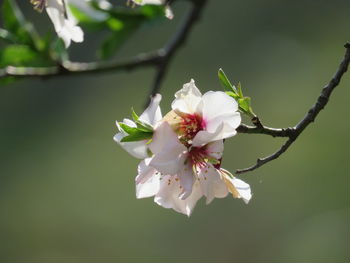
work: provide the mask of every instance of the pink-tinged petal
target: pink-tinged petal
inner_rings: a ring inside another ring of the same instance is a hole
[[[222,123],[217,129],[216,131],[212,133],[205,130],[199,131],[195,136],[192,141],[192,145],[196,147],[200,147],[205,145],[211,142],[221,140],[223,139],[223,132],[225,128],[224,123]]]
[[[161,110],[159,106],[161,99],[162,98],[160,94],[156,94],[152,99],[151,97],[151,101],[149,105],[139,118],[139,120],[148,124],[152,126],[155,126],[157,122],[158,122],[162,119],[162,115]]]
[[[181,193],[179,197],[180,199],[184,200],[190,196],[192,192],[193,185],[195,181],[195,179],[192,168],[190,165],[186,165],[184,168],[178,175],[182,189]]]
[[[160,175],[154,171],[154,174],[146,181],[144,183],[136,184],[136,196],[138,199],[152,197],[150,196],[154,196],[159,192],[160,186]]]
[[[208,156],[214,158],[218,160],[222,157],[224,149],[224,145],[223,140],[219,140],[210,143],[205,146],[206,148],[206,152]]]
[[[228,190],[225,183],[222,178],[220,172],[216,169],[210,164],[207,165],[207,166],[201,169],[198,176],[203,195],[206,196],[206,204],[208,204],[215,198],[223,198],[227,196],[228,192]]]
[[[176,134],[167,122],[164,122],[156,128],[154,132],[152,141],[149,145],[149,148],[152,152],[154,154],[151,160],[149,165],[153,167],[163,174],[168,174],[172,175],[177,174],[181,169],[182,171],[186,158],[186,153],[187,149],[184,145],[180,143]]]
[[[213,141],[222,140],[233,136],[237,134],[236,128],[238,127],[241,119],[239,113],[236,113],[230,117],[231,120],[235,119],[235,122],[231,121],[230,122],[226,121],[228,119],[220,119],[218,118],[213,120],[213,122],[210,122],[206,129],[198,132],[193,139],[192,145],[197,147],[205,145]],[[238,125],[236,126],[231,126],[231,124],[234,125]]]
[[[133,142],[121,142],[122,139],[127,135],[120,126],[118,122],[116,122],[117,127],[119,131],[120,132],[116,134],[113,139],[125,150],[131,155],[136,158],[140,159],[144,159],[148,157],[148,149],[147,144],[148,140],[145,140]],[[127,119],[124,119],[123,123],[124,123],[131,127],[136,127],[136,124],[131,121]]]
[[[200,92],[196,86],[194,81],[193,79],[188,83],[184,84],[182,89],[175,93],[175,99],[172,103],[172,109],[177,112],[192,114],[196,112],[198,104],[201,102],[201,96],[202,96]]]
[[[198,182],[193,185],[192,192],[190,196],[184,200],[180,200],[179,196],[182,190],[179,180],[174,180],[178,177],[174,176],[163,176],[161,179],[161,183],[159,192],[155,195],[154,201],[159,205],[165,208],[170,208],[180,213],[190,216],[198,200],[202,197],[202,193],[200,188]]]
[[[138,174],[136,178],[135,179],[136,184],[142,184],[146,182],[148,180],[155,174],[158,172],[154,169],[155,168],[149,166],[149,162],[151,158],[146,158],[146,159],[140,162],[138,166]]]

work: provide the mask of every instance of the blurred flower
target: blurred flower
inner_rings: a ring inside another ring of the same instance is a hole
[[[121,146],[130,154],[135,157],[141,159],[147,158],[149,156],[147,142],[149,141],[148,139],[130,142],[122,142],[122,139],[129,135],[123,129],[117,121],[116,124],[118,128],[119,132],[114,136],[114,140]],[[150,103],[146,110],[142,113],[138,120],[152,127],[158,122],[162,119],[161,108],[160,110],[159,104],[161,100],[161,95],[157,94],[152,98]],[[136,128],[137,124],[133,121],[129,119],[124,119],[122,123],[123,123],[130,127]]]
[[[224,92],[218,91],[210,91],[204,94],[203,96],[196,86],[194,80],[191,80],[190,82],[184,85],[182,89],[175,94],[175,99],[172,104],[173,111],[166,115],[164,119],[169,122],[172,126],[180,135],[184,140],[188,141],[194,146],[201,146],[213,141],[219,140],[234,136],[236,133],[236,128],[241,124],[241,117],[238,108],[238,103]]]
[[[71,41],[76,42],[82,42],[84,38],[83,32],[79,26],[77,26],[77,22],[71,13],[68,6],[67,0],[30,0],[36,10],[41,11],[45,8],[47,13],[51,20],[54,26],[55,30],[57,34],[64,42],[66,47],[69,47]]]

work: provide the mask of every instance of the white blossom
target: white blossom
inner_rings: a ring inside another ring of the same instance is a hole
[[[236,133],[236,128],[241,124],[241,117],[238,108],[238,103],[232,98],[225,93],[220,91],[208,91],[203,96],[196,86],[194,80],[191,80],[190,82],[184,85],[182,89],[175,94],[175,99],[172,104],[173,114],[175,113],[178,117],[177,122],[175,127],[187,140],[191,140],[193,146],[201,146],[213,141],[219,140],[234,136]]]
[[[71,41],[76,42],[82,42],[84,38],[84,34],[81,28],[77,25],[77,21],[73,16],[68,6],[68,0],[30,0],[36,10],[41,11],[45,8],[47,13],[53,24],[56,32],[59,37],[63,40],[66,47],[70,47]]]

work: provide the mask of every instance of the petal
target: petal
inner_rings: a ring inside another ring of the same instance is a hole
[[[159,174],[154,168],[149,166],[149,162],[150,158],[147,158],[139,163],[138,168],[138,174],[135,180],[136,182],[136,184],[142,184],[146,182],[148,180],[155,174]]]
[[[182,89],[175,93],[175,99],[172,103],[172,109],[183,113],[195,113],[198,105],[201,101],[201,94],[197,87],[196,87],[195,83],[193,79],[188,83],[184,84]]]
[[[180,199],[184,200],[190,196],[192,192],[192,188],[195,181],[195,179],[192,168],[190,165],[188,165],[184,167],[184,168],[179,174],[180,186],[181,184],[182,190],[180,196],[179,194]]]
[[[217,127],[216,131],[212,133],[206,130],[199,131],[195,136],[192,141],[192,145],[196,147],[200,147],[205,145],[211,142],[215,141],[222,140],[224,127],[225,127],[223,123],[220,123],[222,124],[218,127]]]
[[[143,112],[139,118],[139,120],[145,122],[150,125],[153,126],[159,121],[162,119],[161,108],[160,110],[159,104],[162,98],[160,94],[156,94],[152,99],[151,97],[151,101],[149,105],[145,111]]]
[[[154,132],[152,141],[149,145],[150,149],[154,155],[149,164],[163,174],[168,174],[173,175],[178,173],[178,171],[182,170],[186,159],[186,155],[187,149],[184,145],[180,143],[176,134],[167,122],[162,122],[160,126],[156,128]]]
[[[68,7],[65,7],[61,1],[53,0],[48,0],[46,10],[48,15],[53,23],[55,30],[60,38],[62,38],[65,43],[65,46],[68,47],[72,39],[75,42],[82,42],[84,36],[83,32],[80,27],[76,26],[76,21],[72,15]],[[64,12],[67,11],[67,13]]]
[[[219,91],[213,92],[215,91],[209,91],[204,94],[202,98],[203,104],[203,118],[207,121],[209,121],[219,116],[226,115],[224,114],[230,113],[234,113],[238,111],[238,103],[224,92]]]
[[[228,192],[226,185],[224,181],[221,176],[220,172],[216,169],[210,164],[209,164],[204,168],[202,168],[198,175],[201,188],[204,196],[206,196],[206,204],[208,204],[215,198],[223,198],[227,196]]]
[[[234,177],[227,171],[223,169],[221,169],[223,177],[228,188],[234,198],[242,198],[245,203],[247,204],[250,200],[252,196],[251,191],[250,185],[239,179]],[[230,175],[232,176],[228,176],[228,174]]]
[[[155,195],[159,192],[160,186],[160,175],[156,173],[155,169],[154,172],[152,176],[146,181],[143,183],[136,184],[136,197],[139,199],[143,198],[147,198]]]
[[[218,160],[222,158],[223,153],[224,149],[224,145],[223,140],[219,140],[210,143],[205,146],[206,148],[206,152],[208,156],[214,158]]]
[[[201,190],[198,183],[193,184],[192,194],[186,199],[182,200],[178,197],[182,190],[181,191],[179,180],[174,180],[177,178],[174,176],[163,176],[161,180],[160,191],[155,195],[154,201],[159,205],[165,208],[171,208],[180,213],[190,216],[197,202],[202,196]]]
[[[212,141],[223,140],[223,139],[231,137],[237,134],[236,127],[233,127],[229,124],[233,122],[228,122],[223,119],[221,119],[217,118],[219,119],[214,119],[215,123],[210,123],[212,124],[208,126],[212,129],[215,128],[217,129],[210,131],[207,126],[206,130],[199,131],[195,136],[193,140],[192,145],[197,147],[205,145]],[[235,113],[233,117],[236,119],[236,123],[238,123],[238,118],[239,120],[239,124],[241,119],[239,113]],[[215,121],[218,120],[218,122]]]

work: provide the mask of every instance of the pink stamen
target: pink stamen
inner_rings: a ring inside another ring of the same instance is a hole
[[[206,123],[204,119],[200,115],[196,114],[186,114],[182,116],[182,121],[180,125],[180,130],[184,137],[188,140],[189,140],[193,139],[198,132],[205,129],[206,127]]]

